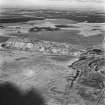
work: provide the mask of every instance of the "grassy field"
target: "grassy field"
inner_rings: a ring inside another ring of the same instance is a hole
[[[63,62],[69,61],[74,58],[73,56],[65,55],[58,55],[56,56],[51,56],[50,58],[53,60]]]
[[[10,37],[6,37],[0,36],[0,43],[3,42],[7,41]]]
[[[71,30],[67,31],[68,30],[64,31],[60,31],[50,32],[44,31],[37,33],[33,32],[28,34],[18,34],[20,35],[16,34],[11,34],[11,36],[22,36],[27,37],[31,39],[37,39],[49,41],[65,42],[67,42],[71,44],[80,45],[84,47],[92,47],[90,46],[101,44],[103,40],[104,36],[103,34],[100,34],[92,36],[86,37],[82,35],[78,35],[78,33],[81,31],[77,30]]]

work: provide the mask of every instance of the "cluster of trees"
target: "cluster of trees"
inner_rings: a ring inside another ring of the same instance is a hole
[[[34,27],[30,29],[29,32],[38,32],[43,30],[50,31],[56,31],[60,30],[60,28],[56,28],[46,27]]]

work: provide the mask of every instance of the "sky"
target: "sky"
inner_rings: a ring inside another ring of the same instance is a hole
[[[98,9],[97,8],[101,9],[105,7],[105,0],[0,0],[0,6],[4,7],[2,6],[17,7],[47,7],[51,8],[49,7],[54,8],[94,8]]]

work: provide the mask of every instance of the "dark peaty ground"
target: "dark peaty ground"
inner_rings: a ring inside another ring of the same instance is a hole
[[[3,83],[5,84],[0,84],[0,105],[46,105],[45,102],[44,97],[40,94],[37,92],[37,90],[33,89],[32,89],[29,91],[23,94],[19,89],[19,88],[10,83]]]

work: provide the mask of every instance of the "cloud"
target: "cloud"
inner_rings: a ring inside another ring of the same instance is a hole
[[[103,3],[104,0],[0,0],[0,2],[2,1],[1,5],[16,6],[31,6],[29,7],[34,6],[34,7],[37,6],[52,7],[67,7],[65,8],[69,7],[67,8],[74,7],[90,7],[88,6],[95,7],[103,7],[101,6],[105,3]]]
[[[104,0],[77,0],[75,1],[86,2],[95,2],[98,3],[96,2],[100,3],[104,2]]]
[[[63,1],[76,2],[99,2],[97,3],[101,2],[100,3],[104,2],[104,0],[47,0],[50,1],[61,1],[59,2]]]

